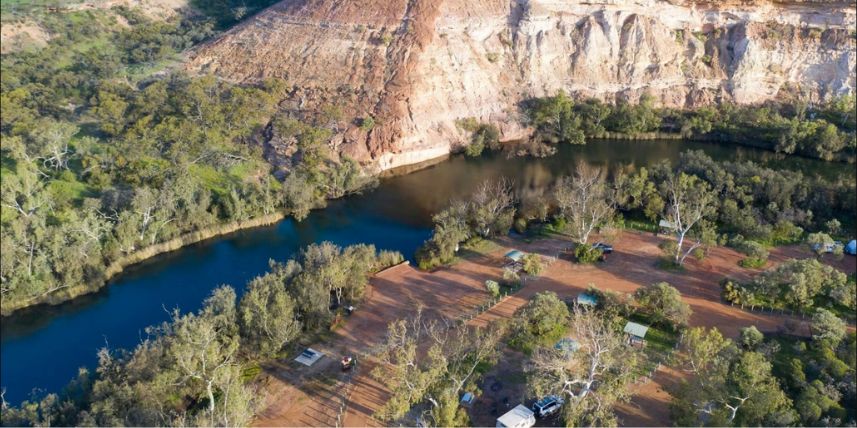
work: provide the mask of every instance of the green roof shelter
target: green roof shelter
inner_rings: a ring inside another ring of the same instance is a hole
[[[623,332],[633,337],[641,340],[644,339],[646,334],[649,327],[633,322],[628,322],[625,326]]]
[[[506,253],[505,257],[515,262],[519,261],[523,258],[524,254],[524,253],[518,250],[513,250]]]

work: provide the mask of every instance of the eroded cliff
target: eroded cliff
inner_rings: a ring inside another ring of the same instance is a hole
[[[333,148],[380,169],[415,163],[448,153],[467,141],[455,121],[469,117],[499,126],[505,140],[524,136],[518,106],[521,100],[564,90],[577,95],[634,101],[647,91],[668,106],[692,106],[720,102],[755,103],[794,93],[814,101],[855,90],[855,4],[818,3],[718,2],[634,0],[284,0],[193,52],[186,67],[193,72],[211,72],[233,81],[251,82],[268,77],[283,77],[296,87],[283,106],[299,115],[336,104],[347,119],[334,127]],[[374,127],[358,126],[366,117],[374,118]]]

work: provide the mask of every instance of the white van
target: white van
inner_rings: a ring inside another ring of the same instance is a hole
[[[496,424],[496,428],[529,428],[535,425],[536,420],[533,412],[521,403],[514,408],[497,419]]]

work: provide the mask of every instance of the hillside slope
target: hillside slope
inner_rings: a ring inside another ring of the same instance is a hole
[[[186,67],[193,72],[211,72],[231,81],[250,82],[269,77],[283,77],[296,87],[285,107],[299,114],[329,105],[339,105],[349,122],[335,130],[334,148],[380,169],[415,163],[448,153],[467,140],[454,121],[469,117],[499,126],[505,140],[523,136],[527,131],[520,126],[518,102],[529,97],[547,95],[563,90],[583,96],[634,101],[647,91],[667,106],[694,106],[725,101],[750,104],[797,92],[812,101],[855,91],[855,5],[848,3],[741,3],[641,0],[284,0],[191,53]],[[361,118],[374,117],[375,127],[360,129]]]

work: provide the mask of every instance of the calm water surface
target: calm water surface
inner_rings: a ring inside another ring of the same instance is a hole
[[[675,160],[683,149],[701,149],[718,160],[753,160],[773,167],[800,170],[809,175],[854,174],[853,166],[796,158],[785,158],[759,150],[702,143],[599,141],[581,147],[563,146],[555,156],[545,159],[506,159],[497,155],[471,159],[457,156],[429,168],[407,175],[383,179],[377,189],[362,195],[330,203],[327,209],[316,211],[301,223],[288,219],[276,225],[239,232],[194,245],[149,260],[128,270],[100,292],[56,307],[38,307],[3,319],[0,329],[0,385],[6,389],[5,400],[14,403],[50,391],[58,391],[75,376],[79,367],[95,367],[95,352],[103,346],[131,348],[141,341],[145,327],[168,319],[168,310],[176,307],[184,311],[195,311],[213,288],[221,284],[234,285],[240,294],[247,280],[265,272],[269,259],[286,260],[305,245],[326,240],[339,244],[370,243],[381,249],[397,250],[410,258],[417,247],[431,235],[431,214],[446,207],[450,199],[465,197],[483,180],[504,176],[513,180],[520,191],[536,189],[552,182],[556,176],[569,173],[578,159],[612,168],[629,165],[646,166],[665,160]]]

